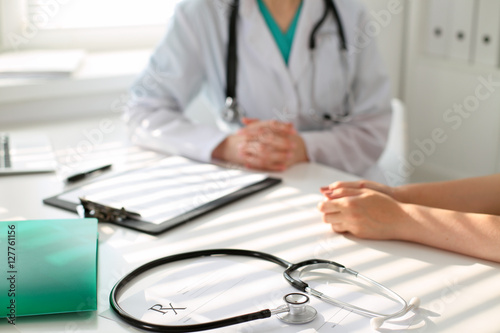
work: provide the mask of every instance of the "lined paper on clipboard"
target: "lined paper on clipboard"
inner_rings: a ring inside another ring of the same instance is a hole
[[[140,213],[142,222],[134,221],[122,221],[124,226],[151,233],[159,233],[211,210],[247,195],[279,183],[279,179],[269,177],[265,174],[250,172],[244,170],[224,168],[216,165],[196,162],[183,157],[173,156],[164,159],[149,167],[124,173],[97,181],[44,200],[46,204],[73,210],[78,205],[80,197],[104,205],[116,208],[124,207],[128,211]]]

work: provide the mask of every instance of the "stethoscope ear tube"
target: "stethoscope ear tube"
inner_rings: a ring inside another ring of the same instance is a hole
[[[293,264],[292,264],[284,271],[283,275],[286,280],[295,288],[301,291],[308,293],[309,285],[301,280],[296,278],[292,277],[293,272],[295,272],[301,268],[306,266],[313,265],[326,265],[331,268],[332,267],[337,271],[342,271],[346,269],[343,265],[330,261],[318,259],[312,259]]]
[[[329,303],[346,308],[352,311],[369,317],[373,317],[371,323],[373,327],[380,327],[386,320],[402,316],[411,310],[418,308],[419,304],[419,298],[412,298],[408,305],[403,298],[388,288],[338,263],[320,259],[312,259],[293,264],[281,258],[262,252],[234,249],[212,249],[183,253],[160,258],[145,264],[137,268],[118,281],[110,293],[110,305],[112,309],[122,320],[131,325],[144,330],[156,332],[196,332],[229,326],[260,319],[268,318],[275,314],[291,312],[280,318],[286,322],[293,324],[305,323],[314,319],[316,311],[306,304],[309,300],[308,296],[295,293],[285,296],[285,301],[289,304],[273,310],[268,309],[205,323],[189,325],[161,325],[145,322],[129,315],[120,305],[118,300],[128,283],[143,273],[162,265],[188,259],[213,256],[223,256],[228,255],[249,257],[271,262],[285,268],[283,275],[288,282],[295,288]],[[381,314],[352,305],[332,298],[317,291],[301,280],[300,273],[326,268],[341,273],[346,273],[361,279],[372,285],[372,289],[399,301],[403,307],[394,314]],[[299,274],[298,278],[293,277],[294,272]]]
[[[228,50],[226,67],[226,97],[230,97],[232,100],[236,100],[236,85],[237,55],[237,38],[236,29],[238,13],[239,5],[239,0],[234,0],[232,6],[229,21],[229,25]]]
[[[239,106],[236,94],[238,58],[237,51],[237,26],[238,20],[239,0],[233,0],[231,6],[228,29],[227,59],[226,60],[226,96],[225,105],[222,111],[222,120],[230,124],[237,124],[241,125],[241,118],[245,116],[241,107]],[[308,46],[310,51],[314,51],[316,47],[316,36],[319,29],[327,18],[330,11],[331,11],[338,30],[341,55],[347,54],[348,47],[347,44],[347,39],[343,23],[336,5],[333,0],[324,0],[325,8],[323,14],[319,20],[314,26],[309,38]],[[336,124],[347,122],[351,120],[350,116],[351,108],[347,105],[344,113],[335,117],[328,115],[331,119],[324,119],[332,122]],[[349,87],[346,92],[349,96]]]
[[[386,321],[392,318],[400,317],[412,310],[418,308],[420,302],[418,297],[413,297],[408,304],[400,295],[390,289],[371,279],[357,272],[338,263],[331,261],[319,259],[312,259],[293,264],[287,268],[283,274],[285,279],[294,287],[321,300],[336,306],[347,308],[354,312],[367,317],[372,317],[371,323],[372,327],[380,326]],[[398,301],[402,306],[400,310],[391,314],[385,314],[379,313],[358,307],[330,297],[312,288],[306,283],[301,280],[301,274],[316,269],[330,269],[340,273],[346,273],[362,280],[371,285],[371,289],[379,294]],[[292,277],[294,273],[300,275],[297,277]]]

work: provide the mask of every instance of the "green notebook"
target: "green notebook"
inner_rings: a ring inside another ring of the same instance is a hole
[[[97,238],[98,232],[96,219],[60,219],[56,220],[40,220],[4,221],[0,222],[0,317],[6,317],[10,324],[15,324],[15,318],[21,316],[97,310]]]

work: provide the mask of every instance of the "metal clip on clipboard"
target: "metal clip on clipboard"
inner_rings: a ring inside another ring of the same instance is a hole
[[[120,222],[124,220],[132,220],[141,221],[141,216],[139,213],[127,211],[124,207],[120,208],[116,208],[104,205],[88,200],[84,198],[80,197],[79,199],[82,207],[83,207],[83,212],[85,217],[90,217],[98,219],[99,222],[104,222],[113,223]]]

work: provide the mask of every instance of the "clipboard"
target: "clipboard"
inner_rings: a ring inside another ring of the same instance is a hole
[[[123,218],[112,222],[118,225],[154,235],[159,234],[178,226],[225,205],[280,183],[282,179],[271,177],[265,174],[238,169],[226,168],[212,164],[198,162],[179,156],[171,156],[156,162],[147,167],[99,179],[43,200],[44,204],[75,212],[81,203],[80,198],[90,201],[111,209],[137,213],[141,218]]]

